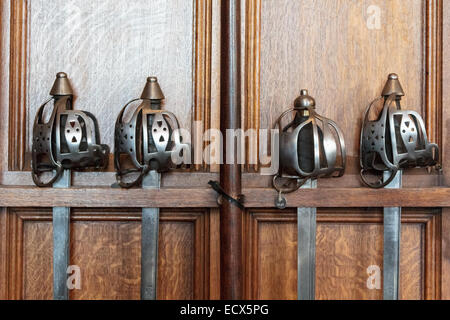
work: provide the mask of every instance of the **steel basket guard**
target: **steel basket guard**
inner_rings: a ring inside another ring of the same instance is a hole
[[[188,148],[188,144],[183,144],[179,130],[179,124],[175,115],[168,111],[161,110],[161,102],[164,97],[156,77],[149,77],[140,99],[136,99],[132,100],[125,105],[118,116],[115,127],[115,141],[114,160],[116,171],[116,176],[118,184],[124,188],[129,188],[141,184],[143,178],[152,170],[159,172],[163,172],[180,164],[173,161],[174,158],[183,159],[189,155]],[[124,121],[124,115],[129,106],[135,101],[141,101],[141,103],[134,112],[131,118],[128,122]],[[123,169],[122,160],[122,155],[128,155],[132,162],[135,168],[127,169]],[[139,173],[138,177],[133,181],[128,183],[123,181],[123,177],[133,173]]]
[[[161,182],[161,173],[183,163],[190,158],[190,148],[188,144],[182,144],[178,121],[173,113],[161,110],[161,102],[164,97],[156,77],[149,77],[140,99],[132,100],[125,105],[118,116],[115,127],[115,148],[114,155],[117,183],[124,188],[129,188],[139,185],[145,189],[159,189]],[[155,300],[157,296],[158,242],[159,222],[159,208],[142,208],[141,235],[141,300]],[[123,181],[124,176],[134,174],[138,176],[131,182]],[[124,121],[124,116],[128,109],[132,115],[129,121]],[[131,104],[141,102],[132,113]],[[125,164],[132,168],[125,169]],[[126,157],[130,159],[126,164]]]
[[[401,110],[400,100],[405,94],[399,81],[399,77],[395,74],[390,74],[381,96],[375,99],[367,108],[364,115],[360,143],[360,160],[362,181],[368,186],[374,188],[382,188],[388,185],[395,177],[399,170],[416,167],[429,167],[437,164],[439,157],[439,149],[437,145],[428,141],[425,125],[423,119],[417,112],[408,110]],[[366,171],[389,172],[389,176],[385,179],[381,178],[375,182],[370,182],[366,175]],[[384,105],[376,120],[369,120],[370,113],[375,104],[384,98]]]
[[[287,205],[286,200],[281,193],[293,192],[299,188],[317,188],[317,178],[330,176],[339,177],[344,174],[346,162],[346,155],[344,138],[342,133],[335,122],[317,114],[315,110],[315,99],[308,95],[307,90],[301,90],[301,95],[295,100],[293,108],[282,113],[274,125],[274,129],[280,130],[279,137],[279,173],[273,177],[273,184],[278,193],[275,204],[279,209],[284,209]],[[298,259],[297,274],[297,294],[299,300],[315,300],[316,224],[317,208],[297,207],[297,253]],[[283,127],[283,119],[288,124]]]
[[[345,144],[343,134],[335,122],[317,114],[315,110],[315,99],[308,95],[308,90],[301,90],[301,95],[295,100],[293,108],[283,112],[274,125],[274,129],[280,130],[279,137],[279,173],[273,177],[273,186],[279,193],[276,203],[278,208],[285,208],[286,202],[281,194],[295,191],[301,187],[308,179],[316,179],[320,177],[340,177],[344,174],[346,161],[346,157]],[[290,115],[295,117],[290,123],[283,127],[282,120],[287,119]]]
[[[40,187],[49,187],[60,178],[65,169],[73,169],[78,170],[91,167],[102,168],[106,166],[108,162],[109,146],[100,143],[100,135],[97,121],[93,114],[85,111],[73,110],[73,91],[66,73],[61,72],[56,75],[56,79],[50,93],[52,97],[39,108],[35,118],[33,129],[32,158],[32,177],[35,184]],[[53,108],[48,122],[44,122],[44,109],[53,99]],[[53,177],[46,183],[41,180],[41,173],[54,171]]]

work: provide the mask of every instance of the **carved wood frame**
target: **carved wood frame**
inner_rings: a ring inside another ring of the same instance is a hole
[[[437,300],[441,299],[441,244],[442,237],[441,232],[441,217],[442,213],[436,209],[427,210],[419,209],[405,209],[402,215],[402,224],[423,224],[424,228],[424,251],[423,272],[424,278],[422,298],[428,300]],[[291,223],[296,224],[297,218],[295,212],[286,212],[282,213],[272,210],[264,210],[252,210],[246,216],[244,234],[246,234],[244,241],[246,283],[244,287],[244,295],[245,299],[258,299],[258,250],[261,250],[258,244],[258,231],[260,222],[282,223]],[[324,223],[367,224],[382,224],[383,220],[382,213],[374,209],[369,212],[363,212],[362,210],[326,209],[319,209],[317,219],[318,224]]]
[[[10,62],[9,123],[8,171],[26,171],[26,146],[27,142],[26,113],[26,84],[28,38],[28,0],[16,0],[11,2]],[[436,142],[442,147],[442,64],[443,0],[424,0],[424,65],[423,82],[425,113],[425,119],[430,140]],[[213,123],[211,117],[213,105],[211,103],[212,61],[212,46],[213,41],[212,26],[213,0],[194,0],[193,49],[193,95],[192,108],[193,120],[201,121],[203,131],[210,129]],[[260,125],[260,66],[261,44],[261,0],[245,0],[245,53],[244,88],[245,96],[243,100],[243,130],[253,129],[258,130]],[[248,160],[251,152],[258,159],[258,144],[247,147],[246,156]],[[259,166],[246,164],[245,169],[249,171],[257,171]],[[204,164],[195,166],[196,170],[205,170],[209,167]],[[199,138],[193,129],[193,141]]]
[[[195,258],[192,262],[194,271],[192,275],[193,288],[192,299],[213,299],[218,297],[217,270],[218,251],[214,248],[210,248],[210,243],[219,242],[215,235],[209,231],[216,226],[217,214],[200,211],[172,211],[168,213],[162,212],[161,222],[188,222],[193,223],[194,233],[194,252]],[[51,212],[46,208],[34,209],[11,208],[6,214],[7,220],[5,225],[6,239],[10,240],[6,243],[5,264],[6,273],[4,298],[18,300],[23,299],[24,295],[23,276],[24,263],[23,258],[23,224],[29,222],[44,222],[52,220]],[[72,222],[83,221],[93,222],[97,221],[126,222],[141,220],[140,213],[122,209],[97,211],[93,212],[89,209],[82,209],[73,213],[71,217]]]

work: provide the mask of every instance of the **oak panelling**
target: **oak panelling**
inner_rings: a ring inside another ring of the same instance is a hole
[[[184,109],[180,111],[180,117],[189,123],[197,117],[203,127],[206,128],[210,127],[214,128],[218,127],[219,122],[218,115],[218,111],[220,108],[217,97],[220,90],[218,87],[218,79],[220,75],[220,71],[218,67],[218,62],[220,55],[217,44],[218,40],[218,24],[217,13],[220,5],[217,0],[194,0],[191,7],[193,8],[194,14],[188,17],[187,13],[184,13],[183,17],[187,16],[192,24],[192,39],[190,39],[192,46],[193,53],[191,54],[192,58],[191,68],[192,78],[192,91],[190,95],[191,99],[183,100],[183,103],[179,103],[180,99],[182,99],[179,94],[176,98],[173,98],[177,103],[173,110],[178,113],[179,109]],[[261,67],[264,71],[264,61],[261,62],[261,28],[271,23],[271,16],[267,17],[263,15],[265,11],[261,4],[261,0],[243,0],[243,5],[246,9],[243,18],[244,29],[243,40],[243,58],[245,62],[244,64],[243,81],[244,94],[243,105],[243,127],[247,129],[252,128],[258,129],[260,120],[260,114],[264,114],[269,115],[264,108],[260,110],[260,105],[267,105],[266,101],[264,101],[264,87],[261,92],[260,86],[260,82],[266,82],[265,77],[261,72]],[[415,23],[416,27],[413,28],[422,28],[423,38],[424,42],[421,46],[423,53],[425,64],[424,62],[423,70],[427,70],[426,79],[422,81],[423,90],[415,91],[419,96],[419,92],[424,92],[426,87],[427,88],[426,94],[422,94],[424,103],[426,103],[427,117],[435,115],[432,110],[435,110],[439,114],[439,105],[440,99],[439,88],[441,87],[439,83],[440,79],[440,68],[438,68],[440,59],[439,44],[439,34],[441,34],[441,21],[439,19],[439,12],[442,12],[443,3],[438,0],[423,0],[423,7],[415,17],[423,14],[424,22],[422,23]],[[8,53],[10,52],[15,52],[11,65],[11,70],[22,70],[27,68],[30,69],[29,64],[31,60],[32,53],[25,51],[24,50],[33,45],[31,44],[42,38],[31,37],[32,31],[30,25],[32,18],[31,6],[28,0],[19,0],[17,1],[13,1],[13,6],[12,11],[14,15],[8,24],[8,19],[3,19],[2,26],[2,31],[5,35],[9,35],[11,39],[11,49],[10,51],[6,45],[4,51]],[[2,69],[2,77],[6,79],[5,83],[9,82],[10,86],[10,97],[11,101],[16,101],[16,106],[10,105],[11,116],[7,119],[20,119],[17,121],[26,121],[23,119],[27,118],[28,124],[30,126],[34,115],[30,114],[24,115],[31,106],[24,106],[25,102],[30,103],[30,99],[34,99],[26,87],[30,86],[29,75],[24,79],[23,75],[16,76],[12,72],[9,76],[9,70]],[[11,141],[8,154],[9,162],[9,167],[14,170],[29,169],[29,155],[25,154],[25,150],[30,147],[21,143],[23,137],[28,136],[28,139],[31,139],[29,132],[27,133],[22,132],[24,126],[11,126],[9,134],[10,140]],[[357,168],[358,166],[356,158],[351,158],[349,167],[347,171],[347,176],[339,180],[341,185],[352,186],[360,186],[360,180],[356,177],[352,177],[352,175],[357,175]],[[112,177],[109,173],[93,175],[89,173],[82,173],[76,183],[84,184],[92,182],[103,185],[108,184]],[[411,178],[408,176],[405,177],[405,185],[418,186],[425,187],[432,186],[437,184],[437,179],[434,179],[418,171],[420,176],[415,179],[415,177]],[[92,105],[91,107],[98,111],[97,117],[105,119],[105,123],[109,123],[115,116],[114,112],[109,112],[111,106],[105,107],[100,107]],[[89,58],[97,65],[100,65],[106,64],[110,61],[109,56],[115,54],[105,50],[104,51],[95,55],[96,59]],[[15,176],[14,173],[11,177],[5,178],[8,184],[14,183],[19,184],[28,184],[32,182],[27,176],[24,181],[21,176]],[[292,47],[292,43],[297,43],[297,46],[302,45],[301,41],[294,41],[290,38],[286,37],[278,37],[277,30],[284,31],[278,27],[275,28],[271,28],[271,35],[274,35],[282,41],[288,41],[289,45],[288,47]],[[117,13],[113,10],[107,15],[104,11],[104,7],[100,6],[95,7],[95,3],[93,8],[97,12],[90,13],[89,16],[96,16],[104,14],[109,17],[113,16]],[[42,95],[46,95],[48,90],[46,87],[50,85],[53,79],[49,72],[47,74],[49,84],[39,82],[40,88],[36,89]],[[404,23],[406,27],[401,30],[407,29],[411,20],[406,21],[407,16],[403,16],[403,11],[398,15],[405,18],[399,19],[393,18],[390,16],[394,21],[397,21],[393,28],[399,24]],[[169,47],[173,46],[166,41],[163,47],[159,47],[151,54],[158,54],[158,58],[168,55],[158,53],[164,52]],[[128,92],[123,92],[108,95],[115,97],[120,96],[123,102],[130,98],[132,94],[129,92],[133,90],[128,90]],[[318,8],[309,8],[320,15],[320,10],[327,10],[334,7],[321,3],[317,4]],[[365,16],[359,20],[363,20],[362,29],[366,30],[366,34],[371,32],[365,26],[367,15],[363,9],[355,17]],[[270,60],[269,62],[274,65],[270,69],[265,71],[265,74],[282,74],[277,70],[283,70],[279,68]],[[359,9],[350,9],[347,7],[355,7],[346,2],[345,3],[342,10],[340,9],[341,16],[347,16],[346,9],[350,10],[352,12]],[[138,84],[126,80],[127,85],[119,85],[121,86],[132,87],[136,92],[136,96],[139,92],[140,88]],[[10,1],[7,1],[2,4],[3,7],[2,14],[7,17],[8,10],[10,5]],[[250,154],[255,154],[258,150],[258,146],[251,147],[249,146],[246,152],[248,158]],[[108,139],[112,140],[112,131],[111,126],[108,127],[110,132],[102,133],[102,135]],[[266,57],[271,57],[271,51],[267,49],[267,43],[262,47]],[[380,42],[385,43],[378,39],[375,45],[366,50],[377,51]],[[145,46],[140,46],[145,48],[140,51],[155,47],[155,41]],[[154,10],[156,14],[160,19],[156,21],[163,20],[161,10]],[[332,16],[331,23],[327,24],[327,28],[332,28],[333,32],[333,24],[335,20],[335,16]],[[382,33],[386,37],[384,27],[380,30],[374,30],[372,31],[378,34]],[[133,10],[134,6],[124,13],[119,20],[122,22],[126,19],[122,16]],[[358,36],[362,37],[365,32],[357,31],[355,26],[352,32],[358,33]],[[295,33],[297,29],[292,27],[289,21],[287,24],[291,32]],[[192,133],[194,138],[201,139],[202,137],[193,130]],[[415,34],[414,40],[421,38],[421,33],[415,33],[411,32],[411,34]],[[98,86],[91,90],[106,91],[109,89],[102,89]],[[298,90],[289,89],[293,96],[296,96]],[[217,171],[218,167],[214,165],[208,169],[212,171]],[[264,7],[273,5],[270,1],[264,2]],[[282,21],[293,19],[302,21],[302,19],[293,17],[285,20],[283,16]],[[294,60],[294,65],[301,65],[297,63],[296,51],[295,51]],[[279,93],[283,98],[287,95],[282,89]],[[347,23],[347,18],[342,22],[343,18],[334,23]],[[187,107],[187,101],[192,101],[192,110],[190,111],[191,106]],[[321,75],[321,77],[327,76],[334,71],[333,70]],[[366,57],[361,55],[360,59],[368,63],[372,61],[365,61]],[[170,101],[166,101],[168,109],[172,108]],[[101,88],[107,87],[108,82],[103,82]],[[291,69],[290,64],[288,71],[294,74],[295,69]],[[294,1],[294,6],[301,4],[301,1]],[[40,1],[32,6],[39,6],[43,0],[38,0]],[[7,108],[9,103],[5,100],[1,100],[6,102],[3,108]],[[95,60],[100,57],[102,62],[98,64]],[[432,131],[439,131],[439,125],[435,125],[436,130],[432,129]],[[271,102],[277,101],[276,96],[271,98]],[[91,97],[84,97],[85,100],[95,100]],[[323,184],[327,185],[334,182],[324,181]],[[360,77],[355,75],[354,81],[358,81]],[[94,98],[102,104],[102,98]],[[208,166],[201,165],[196,168],[207,168]],[[99,28],[103,30],[108,27],[101,25]],[[277,3],[276,7],[280,9],[284,8]],[[292,102],[291,97],[287,97],[286,101]],[[384,1],[378,0],[376,4],[381,3],[383,5]],[[12,22],[19,20],[22,23],[16,24]],[[247,165],[245,170],[251,170],[252,168]],[[353,48],[353,46],[341,46],[345,48]],[[115,104],[116,108],[120,108],[121,101],[120,104]],[[397,5],[393,5],[394,9],[399,10]],[[333,60],[336,54],[330,57],[329,60]],[[320,43],[319,50],[325,45]],[[361,94],[366,100],[368,99],[365,94]],[[316,83],[321,83],[322,79],[318,79]],[[82,94],[79,94],[78,101],[79,103]],[[357,121],[352,121],[353,125],[357,125]],[[336,6],[343,6],[338,1]],[[362,4],[357,4],[357,8],[362,7]],[[66,5],[69,6],[75,0],[73,0]],[[380,61],[389,54],[385,54],[380,60]],[[355,139],[355,144],[358,145],[358,139]],[[124,29],[126,33],[131,31],[128,29]],[[142,34],[138,32],[138,35],[132,39],[134,39]],[[274,111],[271,106],[271,110],[276,114],[278,111]],[[179,36],[176,41],[182,41]],[[278,81],[269,81],[269,83],[275,83]],[[169,90],[175,90],[172,85]],[[78,106],[81,108],[88,108],[81,105]],[[104,112],[107,117],[101,117]],[[379,82],[381,87],[384,80]],[[392,16],[395,16],[396,12],[392,12]],[[87,86],[87,83],[83,83],[83,87]],[[26,99],[22,98],[26,92]],[[404,41],[410,40],[407,36]],[[434,119],[439,123],[439,118]],[[80,7],[85,6],[81,2]],[[312,35],[308,35],[308,39],[312,37]],[[123,54],[119,57],[123,60]],[[273,60],[275,61],[281,60],[277,58]],[[108,81],[112,82],[113,80],[108,78]],[[193,117],[185,117],[190,114]],[[297,50],[294,48],[295,50],[291,50],[287,53]],[[330,18],[326,15],[325,13],[325,18]],[[341,51],[345,51],[346,49],[340,49]],[[363,50],[358,47],[356,48],[359,50]],[[133,54],[133,56],[138,56],[140,55]],[[57,7],[62,4],[56,4]],[[135,75],[133,76],[137,78],[139,76]],[[186,128],[191,127],[188,124]],[[49,39],[50,42],[55,40]],[[267,125],[271,124],[266,121]],[[140,5],[136,2],[136,6]],[[28,18],[27,22],[24,18]],[[142,23],[140,19],[138,23]],[[76,22],[74,26],[78,26]],[[349,34],[349,38],[353,35]],[[353,38],[349,40],[353,42]],[[103,57],[107,55],[107,59]],[[329,109],[331,107],[323,107]],[[356,134],[354,138],[358,138]],[[94,176],[94,180],[92,180],[92,176]],[[117,6],[122,6],[122,3]],[[163,6],[158,7],[163,9]],[[23,63],[27,64],[24,67]],[[351,70],[346,73],[354,70],[350,68]],[[297,87],[297,84],[292,85]],[[401,10],[408,10],[407,8]],[[301,52],[306,51],[302,49]],[[52,53],[45,53],[51,55]],[[320,60],[319,64],[323,62]],[[343,92],[341,96],[345,95]],[[172,10],[165,8],[169,11]],[[128,21],[124,24],[127,25]],[[179,105],[186,103],[182,106]],[[108,169],[111,170],[112,166]],[[105,178],[102,177],[106,174]],[[150,43],[148,40],[146,43]],[[351,55],[349,59],[352,59]],[[84,90],[82,87],[80,90]],[[351,91],[351,87],[348,91]],[[347,136],[347,142],[349,139]],[[107,100],[104,104],[106,105]],[[371,43],[373,42],[371,38]],[[376,54],[378,57],[378,52]],[[299,29],[303,30],[304,28]],[[429,121],[433,122],[434,120]]]
[[[318,215],[316,266],[316,299],[382,299],[382,290],[369,290],[366,285],[368,277],[367,268],[372,265],[382,266],[383,239],[382,216],[379,210],[320,209]],[[267,211],[251,211],[246,222],[247,234],[246,240],[248,260],[246,264],[246,297],[253,299],[297,299],[297,238],[296,215],[292,212]],[[407,209],[403,214],[401,249],[401,299],[438,299],[440,295],[440,214],[434,210],[423,211]]]
[[[150,207],[167,208],[217,208],[217,193],[211,188],[164,188],[156,190],[108,188],[89,188],[75,187],[67,189],[27,187],[11,187],[0,186],[0,207],[44,207],[57,206],[85,208],[113,208],[117,207],[140,208]],[[358,188],[324,188],[320,189],[301,189],[286,195],[287,207],[322,207],[326,208],[343,207],[353,208],[370,207],[390,207],[395,206],[415,208],[442,207],[450,207],[450,188],[423,188],[380,189]],[[273,207],[277,192],[271,188],[249,188],[242,191],[246,198],[245,203],[246,208],[264,208]],[[323,199],[324,191],[328,199]]]
[[[0,172],[8,170],[9,154],[9,130],[8,125],[3,125],[9,123],[9,85],[10,79],[9,75],[10,61],[10,52],[9,47],[10,33],[9,24],[4,22],[10,20],[10,1],[0,1],[0,58],[2,63],[0,63],[0,120],[2,124],[0,127],[0,141],[4,141],[0,145]]]
[[[218,80],[220,76],[219,60],[220,56],[218,42],[219,38],[218,15],[220,4],[218,0],[204,0],[182,1],[182,7],[175,0],[166,5],[166,1],[152,2],[152,6],[145,2],[135,2],[120,13],[126,2],[114,4],[115,10],[109,10],[110,3],[95,4],[73,0],[62,4],[43,5],[43,0],[33,1],[20,0],[12,2],[12,16],[9,30],[3,25],[5,31],[9,31],[11,36],[10,105],[9,148],[8,157],[9,171],[29,170],[31,130],[35,110],[47,95],[48,89],[54,79],[53,69],[65,67],[75,87],[78,108],[94,111],[99,119],[103,141],[112,146],[112,124],[120,107],[132,97],[140,93],[141,73],[150,72],[159,73],[165,91],[167,108],[177,113],[184,128],[192,129],[192,137],[197,146],[207,146],[209,142],[201,142],[209,137],[201,133],[207,129],[219,127],[219,93]],[[243,83],[245,91],[243,114],[243,128],[248,129],[259,129],[259,73],[261,0],[242,0],[245,11],[243,22],[246,31],[242,41],[245,66]],[[218,171],[218,165],[195,165],[195,169]],[[258,145],[254,144],[247,154],[257,157]],[[203,157],[201,148],[193,151],[196,158]],[[133,59],[128,59],[128,52],[134,48]],[[48,22],[35,24],[37,18]],[[57,18],[52,12],[63,12]],[[55,23],[59,26],[55,29],[49,29]],[[82,74],[79,80],[73,78]],[[192,101],[192,111],[188,102]],[[135,11],[143,6],[144,10]],[[95,43],[87,47],[86,43]],[[180,7],[176,12],[173,7]],[[198,121],[195,125],[191,120]],[[163,80],[170,78],[171,82]]]
[[[450,230],[450,209],[444,208],[442,211],[442,249],[441,253],[442,265],[441,269],[442,281],[441,286],[442,290],[442,294],[441,298],[445,300],[450,300],[450,233],[447,231]]]
[[[8,276],[8,265],[7,261],[8,253],[7,248],[8,250],[8,236],[9,236],[7,227],[8,223],[7,218],[8,216],[5,208],[0,208],[0,267],[0,300],[3,300],[7,299]]]
[[[27,79],[28,63],[27,59],[28,45],[27,37],[28,31],[28,9],[26,0],[20,0],[11,2],[11,26],[10,37],[11,41],[14,45],[10,47],[10,76],[9,97],[9,110],[11,111],[8,124],[10,133],[8,154],[9,158],[9,170],[15,169],[24,170],[25,158],[24,146],[27,140],[26,104],[27,88]]]
[[[438,115],[439,102],[438,73],[435,62],[439,53],[435,50],[440,47],[433,42],[438,40],[439,20],[434,13],[440,9],[441,2],[432,0],[410,0],[406,6],[403,0],[384,1],[380,0],[348,1],[325,0],[321,1],[308,0],[300,1],[262,1],[261,37],[261,128],[270,128],[279,114],[290,106],[302,88],[307,88],[316,99],[318,112],[336,121],[344,131],[349,159],[347,176],[331,183],[343,185],[360,185],[358,174],[359,140],[361,119],[365,108],[372,99],[379,95],[390,71],[398,73],[406,93],[403,103],[405,107],[418,111],[424,115],[426,110]],[[367,26],[375,11],[367,11],[370,6],[381,13],[379,29],[371,29]],[[424,69],[430,71],[429,77],[425,77]],[[430,36],[427,46],[425,40],[426,35]],[[432,10],[427,17],[425,9]],[[427,67],[423,64],[427,57]],[[425,95],[425,82],[428,90]],[[427,22],[431,27],[427,30]],[[437,129],[434,125],[431,130]]]
[[[220,212],[218,208],[211,208],[209,212],[210,216],[209,225],[209,229],[210,241],[205,242],[207,250],[209,250],[209,254],[205,257],[209,259],[206,263],[209,267],[209,271],[205,272],[210,276],[205,278],[205,282],[209,284],[209,299],[214,300],[220,300],[220,232],[216,232],[220,229]],[[205,225],[208,227],[208,224]]]
[[[192,119],[193,121],[192,141],[195,141],[195,145],[200,147],[193,150],[196,159],[202,159],[204,146],[203,133],[211,128],[211,90],[212,78],[211,74],[212,68],[212,20],[213,0],[195,0],[195,14],[194,31],[195,35],[193,65],[194,63],[194,82],[195,86],[193,94],[193,107],[194,107]],[[196,161],[194,168],[197,170],[208,168],[202,161]]]
[[[427,0],[425,4],[425,51],[426,68],[424,85],[425,87],[425,101],[424,105],[426,106],[425,117],[427,132],[429,139],[442,146],[443,120],[442,89],[442,72],[443,60],[442,62],[443,50],[443,0]],[[442,152],[439,159],[442,161]]]
[[[450,180],[450,107],[450,40],[450,3],[447,1],[443,1],[443,9],[444,13],[443,26],[443,97],[443,125],[443,176],[447,184]],[[450,231],[450,210],[443,209],[442,236],[443,240],[442,245],[442,299],[450,300]]]
[[[190,128],[192,92],[192,77],[193,1],[177,0],[168,1],[162,0],[149,1],[145,0],[128,1],[124,0],[112,0],[102,1],[78,0],[58,1],[34,0],[28,1],[29,27],[29,59],[27,111],[28,115],[28,130],[31,132],[35,112],[41,103],[46,100],[57,71],[66,71],[69,75],[77,97],[76,105],[78,109],[90,111],[98,117],[103,142],[113,147],[114,124],[121,107],[132,98],[139,97],[148,75],[157,75],[165,95],[165,108],[176,113],[183,128]],[[29,135],[27,152],[32,141]]]
[[[442,108],[443,116],[443,143],[441,147],[443,156],[443,174],[445,179],[444,184],[450,184],[450,106],[450,36],[450,3],[447,1],[443,1],[444,18],[443,21],[443,66],[442,70],[443,76],[443,84],[442,88],[443,98],[443,110]]]
[[[218,6],[217,0],[167,1],[162,0],[152,1],[140,0],[131,2],[108,0],[100,3],[86,0],[58,2],[19,0],[13,1],[2,3],[2,14],[6,16],[11,6],[11,20],[2,19],[2,32],[10,37],[11,69],[7,70],[2,69],[2,76],[9,80],[10,87],[9,97],[11,102],[4,105],[10,111],[8,166],[11,171],[29,170],[31,134],[35,111],[46,98],[57,71],[64,70],[69,73],[75,91],[77,108],[93,112],[98,117],[102,141],[113,147],[113,124],[121,107],[131,99],[139,96],[147,76],[151,74],[159,76],[161,85],[166,97],[165,108],[176,113],[183,128],[191,130],[192,120],[198,119],[205,128],[218,127],[218,104],[211,97],[211,87],[218,77],[217,67],[210,67],[214,61],[212,51],[218,57],[217,45],[213,47],[212,30],[218,33],[218,28],[212,28],[212,8]],[[216,74],[211,76],[212,69]]]
[[[242,101],[243,105],[242,112],[242,127],[245,131],[254,129],[257,134],[260,126],[260,80],[261,32],[261,0],[243,0],[242,8],[245,8],[245,14],[244,25],[241,31],[245,30],[245,34],[242,58],[244,62],[243,67],[243,75],[244,79],[243,84],[244,88]],[[246,143],[246,162],[245,171],[258,171],[259,165],[255,160],[252,165],[250,159],[259,159],[259,135],[258,133],[253,141],[249,139]]]
[[[21,276],[23,283],[23,292],[19,299],[53,299],[53,268],[52,261],[53,239],[52,234],[51,221],[28,221],[25,220],[29,217],[18,217],[24,221],[18,221],[23,239],[22,247],[20,249],[22,264],[15,266],[24,273]],[[72,258],[71,264],[78,264],[78,261]],[[82,276],[82,285],[86,285],[85,280]],[[107,260],[103,260],[101,264],[105,264]],[[20,234],[16,239],[20,241]],[[52,219],[49,215],[46,219]],[[75,229],[71,227],[71,233]],[[73,246],[70,247],[73,251]],[[94,260],[97,257],[93,256]],[[19,283],[13,284],[18,285]]]
[[[140,290],[140,215],[137,211],[119,210],[95,212],[87,210],[73,210],[71,230],[71,265],[78,265],[81,269],[81,290],[74,290],[70,292],[71,299],[138,299]],[[162,211],[160,229],[159,258],[158,293],[159,299],[204,299],[210,296],[210,286],[217,286],[215,269],[210,282],[210,260],[218,260],[218,252],[209,249],[210,233],[209,214],[201,211]],[[17,209],[10,211],[9,229],[11,234],[10,249],[11,254],[9,280],[10,285],[8,295],[10,299],[52,299],[52,240],[51,215],[48,210]]]

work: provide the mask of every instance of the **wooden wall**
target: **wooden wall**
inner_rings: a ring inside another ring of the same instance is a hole
[[[80,266],[81,276],[81,290],[70,290],[70,299],[140,299],[140,213],[135,210],[118,209],[116,210],[72,210],[71,237],[71,253],[70,264]],[[218,251],[215,245],[218,241],[218,213],[214,210],[169,210],[162,211],[160,227],[158,290],[158,299],[209,299],[218,297]],[[5,216],[9,241],[7,247],[8,272],[7,281],[9,285],[7,297],[13,299],[49,299],[53,298],[52,283],[52,248],[51,209],[11,209]]]
[[[316,284],[316,299],[382,299],[382,290],[367,288],[367,282],[369,277],[368,268],[373,265],[382,268],[383,236],[382,211],[375,209],[319,209],[317,221]],[[253,210],[247,217],[246,241],[248,258],[246,266],[246,297],[252,299],[297,299],[297,236],[296,213],[286,211],[281,214],[275,210]],[[405,299],[440,299],[440,260],[441,226],[439,210],[404,210],[402,220],[400,298]]]
[[[177,114],[183,125],[203,147],[201,131],[219,127],[219,0],[167,1],[86,1],[11,0],[0,2],[1,33],[0,38],[0,186],[33,186],[30,174],[30,133],[35,110],[47,95],[56,72],[67,71],[76,92],[75,107],[93,112],[99,118],[102,139],[112,147],[112,124],[122,104],[139,95],[147,75],[157,75],[166,96],[165,108]],[[359,121],[367,104],[379,94],[389,72],[398,73],[406,94],[402,105],[420,112],[426,120],[430,138],[441,145],[444,171],[442,175],[414,169],[405,174],[405,187],[423,188],[424,193],[432,186],[448,186],[450,112],[444,107],[450,103],[449,76],[450,4],[441,0],[389,0],[242,0],[243,99],[242,126],[246,129],[270,128],[276,116],[289,107],[302,88],[307,88],[316,99],[318,112],[335,120],[344,131],[349,155],[349,166],[345,177],[337,180],[320,180],[321,189],[349,187],[364,193],[358,175]],[[100,208],[73,209],[71,229],[71,264],[79,265],[82,272],[82,290],[71,291],[71,299],[139,299],[140,255],[140,217],[136,208]],[[329,208],[318,210],[316,289],[318,299],[380,299],[383,291],[367,289],[367,266],[382,265],[382,214],[379,208]],[[158,297],[162,299],[203,299],[219,297],[219,211],[205,200],[205,204],[191,208],[174,201],[173,206],[162,211],[159,265]],[[48,299],[52,297],[52,260],[51,209],[37,202],[35,207],[0,208],[0,298],[19,299]],[[296,215],[292,209],[281,211],[268,208],[248,208],[244,219],[245,297],[255,299],[296,299],[297,270],[296,249]],[[448,209],[435,208],[403,209],[401,272],[401,297],[407,299],[450,299],[450,246]],[[163,177],[163,186],[186,189],[180,197],[187,198],[193,189],[207,188],[209,179],[217,180],[218,165],[203,162],[187,170],[172,173]],[[106,188],[115,181],[111,166],[103,172],[75,173],[74,185]],[[244,165],[244,188],[270,188],[270,177],[258,175],[259,165]],[[373,4],[381,10],[380,30],[367,28],[368,8]],[[249,143],[246,148],[247,156],[258,153],[258,147]],[[323,206],[332,207],[334,198],[323,196]],[[130,207],[135,199],[129,196]],[[193,153],[198,157],[200,148]]]

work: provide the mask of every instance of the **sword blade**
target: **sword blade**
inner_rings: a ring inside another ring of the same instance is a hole
[[[316,222],[317,208],[298,208],[297,211],[298,243],[298,300],[315,300],[315,277],[316,255]],[[308,180],[301,188],[317,188],[317,180]]]
[[[53,292],[54,300],[68,300],[69,297],[67,283],[67,270],[69,263],[70,227],[70,207],[54,207],[53,210]],[[69,188],[71,185],[71,174],[70,170],[64,170],[63,174],[59,180],[53,184],[53,188]]]
[[[159,208],[144,208],[142,211],[141,236],[141,300],[156,300],[157,286],[158,249],[159,217]],[[142,186],[146,189],[160,189],[160,174],[155,171],[151,171],[143,180]]]
[[[386,207],[384,210],[384,240],[383,244],[384,248],[383,259],[383,300],[398,300],[399,290],[399,275],[400,253],[401,221],[401,207]],[[386,188],[401,188],[402,172],[400,170],[394,179]],[[389,175],[385,171],[385,179],[387,179]]]

